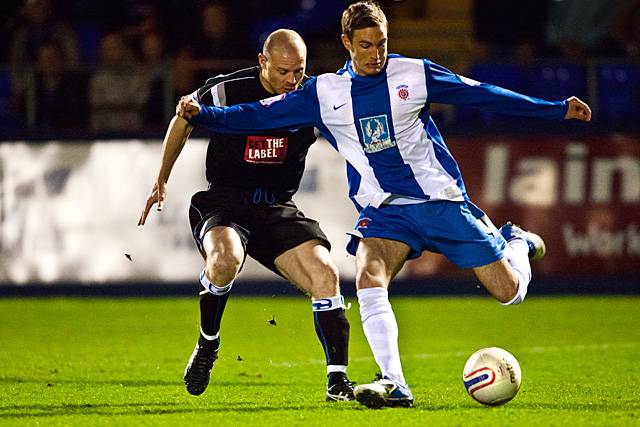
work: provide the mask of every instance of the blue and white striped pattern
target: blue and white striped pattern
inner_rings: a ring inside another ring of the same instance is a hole
[[[371,77],[358,76],[349,71],[337,75],[325,74],[317,78],[317,92],[322,122],[326,128],[324,134],[331,135],[337,149],[351,165],[349,174],[350,196],[359,207],[370,205],[379,206],[393,195],[401,195],[404,202],[420,202],[431,199],[463,200],[463,192],[457,182],[460,174],[454,159],[444,145],[445,150],[435,151],[425,124],[421,119],[426,110],[427,96],[426,74],[423,60],[391,56],[387,66],[379,75]],[[384,116],[391,142],[390,147],[376,152],[366,152],[364,119]],[[399,85],[408,88],[409,97],[403,100],[398,94]],[[454,170],[448,171],[442,163],[455,165]],[[344,105],[340,108],[334,111],[334,106]]]

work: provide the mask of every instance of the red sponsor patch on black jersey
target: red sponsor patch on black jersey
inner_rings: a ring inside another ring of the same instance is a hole
[[[287,151],[288,141],[288,137],[254,136],[247,136],[244,158],[245,161],[251,163],[274,164],[280,164],[285,162]]]

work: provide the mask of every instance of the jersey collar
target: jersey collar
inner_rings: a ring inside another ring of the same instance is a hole
[[[343,68],[338,71],[338,74],[341,75],[348,72],[352,80],[356,81],[365,82],[371,82],[382,78],[386,75],[386,71],[389,61],[389,55],[382,70],[378,74],[370,76],[361,76],[355,73],[355,71],[353,70],[351,58],[347,60]]]

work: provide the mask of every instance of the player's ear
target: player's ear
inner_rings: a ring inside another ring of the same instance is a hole
[[[348,35],[344,34],[341,35],[341,40],[345,49],[347,49],[350,53],[352,50],[352,44],[350,40],[349,39]]]
[[[265,55],[261,53],[258,53],[258,58],[259,64],[262,69],[266,69],[266,65],[267,59]]]

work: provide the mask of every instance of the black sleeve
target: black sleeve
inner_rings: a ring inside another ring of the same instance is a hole
[[[206,83],[196,91],[195,95],[200,103],[212,106],[226,106],[226,101],[224,84],[224,80],[223,76],[218,76],[207,79]]]

